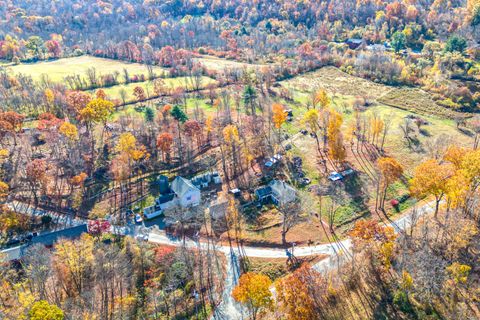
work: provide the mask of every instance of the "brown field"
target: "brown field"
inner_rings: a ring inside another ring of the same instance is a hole
[[[282,86],[289,88],[293,88],[302,91],[311,91],[320,88],[324,89],[331,93],[350,96],[364,96],[375,99],[376,98],[383,95],[393,88],[379,84],[357,77],[352,76],[334,67],[325,67],[316,71],[307,73],[285,81],[281,82]]]
[[[429,93],[417,88],[394,88],[382,96],[377,99],[377,101],[386,105],[412,112],[418,113],[424,115],[435,115],[452,119],[460,117],[461,118],[469,116],[464,113],[460,113],[441,106],[434,101]]]

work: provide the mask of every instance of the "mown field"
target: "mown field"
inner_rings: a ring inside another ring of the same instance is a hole
[[[143,75],[148,76],[148,71],[146,66],[138,63],[131,63],[117,60],[107,59],[86,55],[81,56],[61,59],[50,61],[15,65],[7,67],[8,71],[14,74],[22,74],[31,76],[34,81],[40,81],[43,75],[47,75],[50,80],[54,82],[62,82],[66,76],[79,75],[86,80],[87,74],[87,70],[92,67],[96,69],[98,76],[109,74],[116,72],[120,72],[119,80],[123,83],[123,70],[127,69],[130,76],[139,75]],[[153,66],[154,73],[161,75],[167,70],[157,66]]]

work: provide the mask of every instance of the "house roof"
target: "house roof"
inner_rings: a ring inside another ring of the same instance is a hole
[[[354,38],[350,38],[346,41],[347,43],[362,44],[363,40],[364,39]]]
[[[270,186],[266,186],[266,187],[259,188],[255,190],[256,195],[261,198],[271,195],[272,191],[272,188]]]
[[[296,190],[288,184],[283,181],[277,180],[272,180],[269,185],[276,198],[279,200],[287,202],[294,200],[296,197]]]
[[[181,197],[190,191],[200,191],[198,188],[193,185],[191,181],[182,177],[178,176],[177,176],[172,183],[171,186],[172,191],[179,197]]]
[[[168,194],[164,194],[159,196],[158,201],[159,204],[167,203],[168,202],[172,200],[173,200],[174,196],[173,192]]]

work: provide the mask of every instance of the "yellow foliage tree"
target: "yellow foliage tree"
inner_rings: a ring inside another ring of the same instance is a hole
[[[238,285],[232,290],[232,296],[237,302],[241,303],[247,307],[253,320],[257,319],[259,313],[263,310],[271,308],[273,303],[272,296],[270,289],[272,282],[268,276],[251,272],[249,272],[244,274],[240,277]]]
[[[78,139],[78,131],[76,126],[75,125],[68,122],[64,122],[60,125],[59,130],[59,132],[66,137],[71,140],[74,141]]]
[[[276,299],[283,314],[285,314],[287,320],[303,320],[318,319],[318,315],[316,311],[318,307],[315,296],[311,291],[324,287],[321,275],[306,264],[305,264],[291,274],[275,282],[276,295]]]
[[[315,132],[317,132],[319,128],[319,114],[318,110],[314,109],[309,109],[304,115],[302,119],[302,122],[309,127],[310,131]]]
[[[319,105],[325,109],[329,107],[330,105],[330,100],[327,93],[324,89],[320,89],[316,92],[315,92],[313,100],[313,105],[315,109],[317,105]]]
[[[465,155],[466,155],[467,151],[465,148],[454,145],[452,145],[448,147],[446,152],[443,158],[444,160],[449,162],[453,164],[457,170],[460,168]]]
[[[45,99],[48,105],[52,105],[54,101],[54,97],[55,98],[53,90],[46,88],[44,92]]]
[[[227,143],[231,143],[238,142],[239,140],[239,136],[238,129],[235,125],[231,124],[224,127],[223,131],[223,135],[225,140]]]
[[[436,206],[435,207],[435,217],[438,215],[439,205],[444,196],[447,191],[446,184],[447,186],[447,180],[453,175],[454,171],[451,164],[440,164],[436,159],[431,159],[420,164],[415,170],[413,178],[410,181],[410,191],[415,197],[420,198],[431,195],[435,197]]]
[[[86,122],[105,123],[114,108],[114,104],[110,101],[105,100],[100,98],[97,98],[90,101],[84,108],[80,110],[79,114],[81,119]]]
[[[471,270],[471,267],[467,265],[461,264],[457,262],[454,262],[454,263],[447,267],[446,270],[448,272],[455,284],[463,283],[467,283],[468,276]]]
[[[63,276],[62,280],[63,284],[61,287],[65,288],[67,296],[74,296],[79,295],[83,292],[85,280],[88,276],[93,266],[94,254],[93,256],[94,244],[94,240],[89,234],[83,234],[80,239],[76,241],[61,240],[55,245],[54,258],[54,265],[60,272]]]
[[[141,159],[147,155],[144,145],[138,145],[137,140],[134,135],[129,132],[120,135],[118,143],[116,147],[117,152],[127,155],[128,159],[132,159],[133,161],[137,161]]]

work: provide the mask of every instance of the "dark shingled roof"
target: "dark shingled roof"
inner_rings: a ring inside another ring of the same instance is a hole
[[[272,191],[272,188],[269,186],[261,188],[255,190],[256,195],[260,198],[271,195]]]

